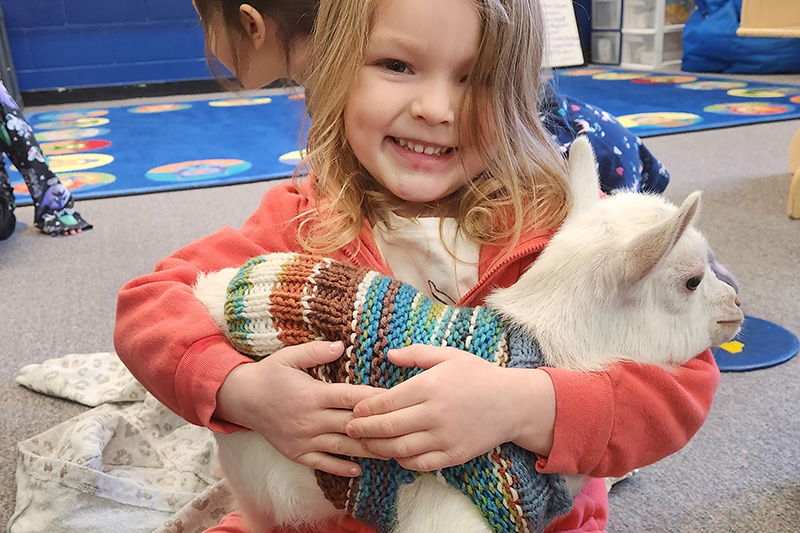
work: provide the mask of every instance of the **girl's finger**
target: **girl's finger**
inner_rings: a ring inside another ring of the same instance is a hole
[[[334,361],[340,357],[344,350],[343,343],[339,341],[335,342],[323,341],[315,341],[298,345],[288,346],[276,352],[270,357],[278,357],[285,364],[292,367],[303,370],[322,364],[328,363]]]
[[[416,457],[426,454],[432,453],[440,448],[434,436],[425,431],[421,431],[394,438],[386,439],[366,439],[361,441],[361,445],[369,452],[382,457],[390,457],[396,459]]]
[[[346,432],[348,436],[355,438],[379,439],[396,437],[424,430],[430,426],[430,422],[420,407],[421,403],[395,412],[359,418],[352,418],[346,425]]]
[[[460,460],[452,457],[447,453],[443,451],[431,451],[415,456],[397,459],[398,464],[407,469],[420,472],[429,472],[461,464],[470,459]]]
[[[410,407],[421,403],[428,399],[429,395],[425,390],[425,386],[420,386],[420,378],[424,378],[424,374],[420,374],[390,389],[374,395],[360,402],[354,406],[353,411],[354,416],[359,417],[364,417],[389,413]]]
[[[427,345],[417,344],[402,348],[389,350],[387,353],[389,360],[397,366],[408,367],[418,367],[424,369],[428,369],[436,365],[465,354],[457,349],[448,347],[435,347]]]
[[[388,459],[389,457],[365,449],[362,445],[361,441],[336,433],[319,435],[310,441],[309,445],[318,451],[339,456],[354,457],[366,457],[380,459]]]
[[[355,477],[361,474],[361,468],[357,463],[350,461],[321,452],[310,452],[297,458],[296,462],[317,470],[344,477]]]
[[[359,402],[382,393],[386,390],[365,385],[358,385],[338,383],[330,384],[325,383],[323,388],[322,407],[337,409],[343,409],[352,410]]]
[[[330,433],[334,433],[346,435],[348,423],[353,419],[352,411],[344,409],[326,409],[313,416],[313,431],[318,435]]]

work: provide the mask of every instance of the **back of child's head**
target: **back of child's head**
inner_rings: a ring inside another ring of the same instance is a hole
[[[270,18],[276,25],[278,39],[288,56],[291,45],[298,38],[309,37],[312,33],[319,0],[194,0],[195,6],[204,24],[207,51],[212,37],[211,21],[219,19],[226,30],[235,65],[239,63],[239,52],[247,41],[240,17],[240,7],[246,4],[251,6],[255,9],[264,17]]]
[[[538,103],[543,84],[544,26],[539,0],[463,0],[474,4],[481,22],[480,44],[473,68],[467,78],[465,95],[458,114],[471,125],[469,131],[461,133],[476,147],[486,170],[460,190],[453,211],[461,230],[478,243],[504,242],[510,245],[525,231],[535,228],[554,228],[563,221],[568,206],[566,162],[539,120]],[[382,0],[321,0],[314,39],[310,76],[306,84],[308,109],[312,119],[309,133],[307,162],[312,170],[312,183],[322,212],[303,225],[308,232],[303,236],[306,247],[315,251],[331,251],[356,239],[366,220],[372,223],[386,219],[387,212],[403,207],[396,198],[384,193],[361,165],[347,142],[344,113],[351,85],[362,65],[377,7]]]

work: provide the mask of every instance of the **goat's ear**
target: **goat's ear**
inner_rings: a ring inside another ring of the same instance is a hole
[[[656,267],[661,260],[670,252],[689,226],[699,209],[701,193],[697,191],[689,196],[669,219],[663,221],[636,237],[628,247],[625,254],[626,266],[626,278],[628,282],[634,283],[640,280]]]
[[[599,176],[594,152],[587,136],[581,135],[571,145],[569,157],[570,189],[572,198],[572,209],[569,215],[583,213],[599,200]]]

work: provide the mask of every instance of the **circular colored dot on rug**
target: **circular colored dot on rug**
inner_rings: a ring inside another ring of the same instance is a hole
[[[630,129],[641,128],[641,129],[656,128],[675,128],[689,126],[696,124],[702,121],[702,117],[691,113],[655,112],[657,113],[641,113],[619,116],[617,118],[622,125]]]
[[[128,108],[128,112],[136,114],[150,114],[170,112],[189,109],[193,106],[189,104],[156,104],[152,105],[146,105]]]
[[[101,117],[86,117],[68,121],[43,122],[34,125],[33,128],[41,130],[50,130],[70,128],[87,128],[101,126],[109,123],[111,121],[107,118]]]
[[[54,141],[40,143],[43,152],[48,156],[59,155],[72,154],[91,151],[98,150],[111,146],[111,142],[107,140],[92,139],[88,140]]]
[[[105,128],[68,128],[70,129],[55,130],[39,132],[35,133],[35,137],[38,142],[59,141],[86,139],[100,136],[104,136],[110,133],[110,130]]]
[[[209,106],[214,107],[234,107],[258,105],[264,105],[272,102],[272,99],[268,97],[263,97],[261,98],[243,98],[220,100],[213,100],[209,102]]]
[[[48,162],[53,172],[58,173],[86,170],[101,167],[109,164],[114,161],[114,157],[107,154],[87,153],[85,154],[73,154],[52,156],[48,158]]]
[[[108,110],[72,110],[74,111],[54,112],[39,114],[35,114],[28,117],[30,121],[40,121],[44,122],[57,121],[73,121],[85,118],[94,118],[106,116],[109,112]]]
[[[659,75],[654,76],[640,77],[632,80],[633,83],[646,84],[683,84],[693,82],[697,80],[697,77],[691,76],[660,75]]]
[[[725,90],[743,88],[747,86],[746,82],[721,81],[713,80],[704,80],[702,81],[697,81],[679,84],[676,86],[683,89],[698,90]]]
[[[770,103],[768,102],[735,102],[733,103],[722,103],[710,105],[703,108],[705,112],[720,114],[765,116],[782,114],[794,110],[794,106]]]
[[[243,172],[251,168],[252,164],[246,161],[235,159],[211,159],[205,160],[188,161],[164,165],[149,170],[146,174],[146,178],[156,181],[172,182],[185,181],[195,181],[222,178]]]

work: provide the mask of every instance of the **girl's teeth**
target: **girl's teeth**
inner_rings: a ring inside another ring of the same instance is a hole
[[[396,139],[397,142],[401,147],[419,154],[434,155],[440,155],[448,151],[440,148],[433,147],[414,144],[402,139]]]

